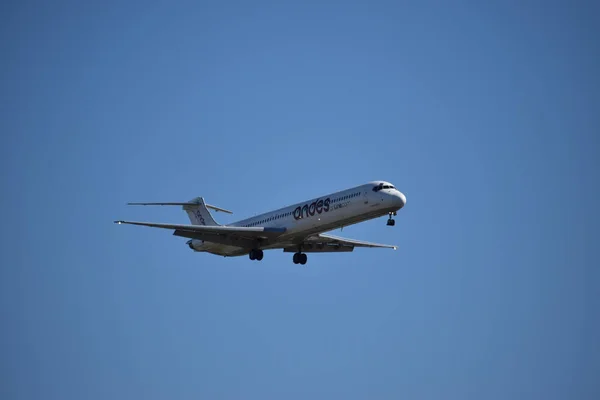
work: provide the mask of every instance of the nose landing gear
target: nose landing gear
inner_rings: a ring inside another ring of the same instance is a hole
[[[389,218],[387,222],[387,226],[394,226],[395,224],[395,219],[394,221],[393,216],[397,215],[397,212],[390,212],[389,214]]]

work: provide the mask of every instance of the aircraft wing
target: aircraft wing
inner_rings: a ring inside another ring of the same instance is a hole
[[[382,248],[391,248],[396,250],[397,246],[391,245],[381,244],[351,239],[336,236],[329,234],[321,233],[323,234],[314,235],[307,238],[302,242],[302,252],[341,252],[345,251],[349,252],[353,251],[355,247]],[[288,247],[284,247],[284,252],[294,252],[298,251],[298,245],[296,244]]]
[[[128,221],[113,221],[118,224],[128,224],[175,230],[174,235],[190,238],[213,241],[227,244],[238,245],[231,242],[234,240],[240,240],[239,245],[245,245],[249,240],[260,239],[268,239],[275,238],[285,232],[285,228],[246,227],[226,226],[216,226],[194,225],[156,223]]]

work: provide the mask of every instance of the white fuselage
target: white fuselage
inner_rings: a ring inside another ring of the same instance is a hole
[[[227,226],[249,227],[286,228],[285,233],[278,237],[275,242],[266,242],[261,248],[266,249],[279,247],[284,243],[294,243],[295,240],[383,216],[396,211],[403,207],[406,200],[404,195],[387,182],[377,181],[309,200],[259,215],[233,223]],[[197,251],[203,251],[227,256],[247,255],[247,249],[239,247],[193,239],[190,246]],[[385,185],[383,189],[373,190],[378,185]]]

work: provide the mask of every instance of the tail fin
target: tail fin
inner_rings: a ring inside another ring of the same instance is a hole
[[[213,218],[208,209],[212,209],[218,212],[232,213],[231,211],[205,203],[203,197],[197,197],[188,202],[172,202],[150,203],[146,202],[140,203],[128,203],[128,205],[159,206],[176,206],[181,205],[188,215],[192,224],[197,225],[216,226],[220,226]]]
[[[219,226],[210,213],[202,197],[198,197],[191,200],[186,204],[182,207],[187,213],[193,226],[194,225]]]

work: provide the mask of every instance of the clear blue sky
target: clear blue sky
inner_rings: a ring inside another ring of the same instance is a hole
[[[0,397],[4,399],[199,399],[337,398],[350,399],[600,399],[598,228],[600,100],[599,3],[578,1],[250,2],[12,2],[0,4],[0,116],[2,179],[2,230],[0,260]],[[188,223],[180,208],[126,208],[126,201],[183,201],[198,196],[235,212],[234,216],[215,215],[221,223],[376,179],[390,180],[408,196],[393,229],[382,218],[336,232],[349,237],[399,245],[398,251],[360,249],[351,254],[311,255],[306,266],[293,265],[290,254],[268,251],[262,263],[192,253],[183,240],[159,229],[113,225],[114,219]]]

